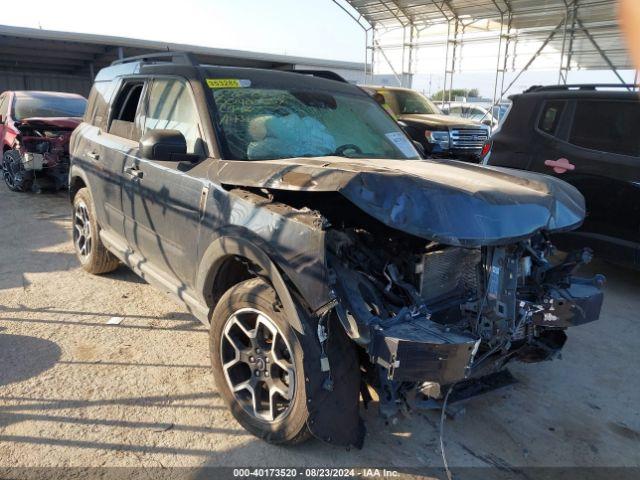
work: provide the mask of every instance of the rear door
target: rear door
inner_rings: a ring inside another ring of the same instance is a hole
[[[586,198],[587,216],[583,230],[633,241],[640,242],[640,135],[636,132],[640,121],[640,103],[635,101],[595,99],[591,98],[565,101],[549,101],[543,106],[538,125],[540,140],[537,144],[531,166],[532,170],[556,176],[578,188]]]
[[[157,161],[130,155],[125,161],[124,170],[129,183],[128,193],[123,199],[126,219],[125,224],[127,238],[137,252],[155,267],[183,285],[192,286],[197,264],[197,245],[202,198],[205,191],[205,181],[188,173],[197,165],[187,161],[179,162]],[[204,154],[201,125],[193,93],[187,81],[173,77],[158,77],[150,81],[145,100],[144,114],[140,118],[141,134],[157,129],[179,130],[187,140],[187,153],[203,158]]]
[[[124,164],[128,158],[137,155],[139,133],[140,129],[134,122],[139,107],[144,81],[140,79],[124,79],[115,83],[107,82],[96,82],[97,95],[95,99],[96,105],[89,114],[93,116],[93,123],[83,126],[82,135],[79,135],[78,146],[74,150],[74,163],[81,163],[83,169],[89,174],[97,214],[102,227],[114,233],[124,242],[124,225],[123,198],[126,186],[126,180],[123,175]]]

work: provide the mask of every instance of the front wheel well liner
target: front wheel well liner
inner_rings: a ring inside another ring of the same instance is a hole
[[[246,280],[258,277],[251,269],[247,259],[236,255],[230,255],[223,260],[217,269],[209,296],[206,301],[211,307],[215,307],[224,293],[234,286]]]
[[[85,188],[87,186],[84,180],[79,176],[75,176],[70,179],[69,186],[69,198],[72,203],[77,193],[81,188]]]

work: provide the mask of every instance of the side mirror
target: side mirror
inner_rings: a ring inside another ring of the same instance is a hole
[[[4,118],[2,114],[0,114],[0,124],[4,124]]]
[[[183,134],[176,130],[151,130],[144,134],[139,143],[139,153],[141,157],[151,160],[164,161],[182,161],[187,155],[187,151],[186,140]]]
[[[483,124],[488,126],[492,126],[493,121],[487,118],[485,118],[482,122]]]

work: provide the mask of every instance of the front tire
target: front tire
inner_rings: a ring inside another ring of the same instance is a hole
[[[17,192],[25,192],[31,190],[33,183],[33,172],[24,170],[20,153],[16,150],[12,149],[4,152],[2,160],[2,175],[6,184],[10,190]]]
[[[257,437],[274,444],[297,444],[309,438],[310,434],[306,424],[309,414],[307,406],[302,348],[282,309],[277,307],[278,303],[275,290],[262,279],[251,279],[234,286],[223,295],[213,313],[210,330],[210,350],[214,378],[218,389],[236,419],[244,428]]]
[[[94,205],[88,188],[82,188],[76,194],[73,201],[73,242],[77,257],[79,260],[83,269],[89,273],[94,274],[99,274],[111,272],[117,268],[119,264],[118,259],[110,252],[105,248],[99,236],[99,228],[96,218]]]

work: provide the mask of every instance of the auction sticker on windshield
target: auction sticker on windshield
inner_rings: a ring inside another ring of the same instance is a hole
[[[246,88],[251,86],[251,81],[247,79],[219,79],[206,79],[207,86],[212,89],[216,89],[241,88]]]
[[[414,147],[410,141],[406,137],[403,133],[399,132],[392,132],[384,134],[405,156],[410,157],[415,157],[417,153]]]

